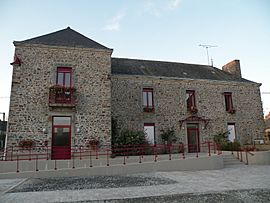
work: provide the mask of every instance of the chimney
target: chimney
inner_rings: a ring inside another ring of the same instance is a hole
[[[240,61],[236,59],[228,63],[222,67],[222,70],[234,75],[235,76],[238,78],[241,78],[242,77],[241,74]]]

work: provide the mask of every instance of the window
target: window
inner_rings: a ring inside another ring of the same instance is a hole
[[[225,103],[225,107],[227,112],[234,113],[235,111],[233,107],[232,97],[232,93],[230,92],[226,92],[224,93]]]
[[[153,92],[153,88],[143,88],[143,104],[144,112],[152,112],[154,111],[154,107]]]
[[[57,70],[57,84],[65,87],[71,87],[72,85],[71,80],[71,76],[72,70],[73,69],[69,68],[58,67]]]
[[[149,144],[155,144],[155,127],[154,123],[144,123],[144,131],[146,135],[146,140],[147,140]]]
[[[236,137],[235,128],[235,124],[233,123],[228,123],[228,127],[227,128],[229,133],[228,136],[228,140],[232,142],[234,142]]]
[[[195,91],[193,90],[188,90],[186,91],[186,95],[187,109],[189,110],[196,109],[195,96]]]
[[[72,79],[71,81],[72,75],[72,69],[70,68],[58,67],[57,70],[57,74],[56,83],[61,86],[59,90],[57,91],[55,95],[55,99],[56,103],[70,103],[72,99]]]

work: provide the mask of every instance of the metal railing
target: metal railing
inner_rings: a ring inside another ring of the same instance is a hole
[[[127,160],[132,158],[133,162],[141,163],[146,160],[145,157],[150,161],[156,162],[160,160],[185,159],[187,156],[198,157],[202,154],[205,156],[210,156],[214,154],[219,155],[222,153],[220,147],[215,143],[209,142],[205,142],[198,145],[189,145],[181,143],[179,144],[167,144],[145,145],[123,145],[86,147],[82,146],[76,146],[64,148],[60,150],[54,151],[53,147],[45,146],[22,147],[18,146],[8,147],[1,151],[0,152],[0,162],[9,161],[16,162],[16,172],[20,172],[20,163],[27,161],[35,161],[35,170],[39,172],[39,164],[41,160],[54,161],[54,169],[57,170],[57,163],[64,159],[72,161],[72,168],[76,168],[76,160],[87,160],[90,168],[96,165],[95,160],[101,159],[106,166],[110,166],[115,159],[121,164],[126,165],[128,161]]]
[[[244,162],[247,165],[249,165],[249,159],[248,157],[249,155],[254,156],[254,153],[251,152],[256,150],[254,149],[256,148],[249,149],[251,148],[247,148],[243,147],[245,148],[240,148],[237,150],[232,151],[232,155],[234,155],[240,162]]]

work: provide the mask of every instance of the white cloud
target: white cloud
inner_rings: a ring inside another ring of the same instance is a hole
[[[172,10],[176,9],[179,5],[181,1],[182,0],[170,0],[168,6],[169,9]]]
[[[122,12],[120,13],[119,13],[115,16],[108,20],[108,23],[104,26],[103,30],[112,31],[118,31],[120,28],[120,23],[123,18],[125,15],[126,14]]]
[[[144,0],[143,7],[143,12],[146,13],[156,16],[160,16],[165,12],[169,10],[173,10],[177,9],[180,4],[182,0]]]

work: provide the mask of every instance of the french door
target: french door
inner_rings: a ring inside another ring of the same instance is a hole
[[[52,136],[52,152],[51,159],[70,159],[71,157],[71,118],[69,117],[53,117]]]
[[[191,153],[200,152],[200,141],[199,132],[199,128],[198,124],[193,124],[195,123],[189,124],[188,122],[187,127],[187,132],[188,148],[188,152]]]

